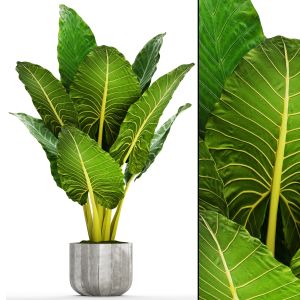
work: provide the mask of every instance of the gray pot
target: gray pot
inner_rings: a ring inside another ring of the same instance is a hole
[[[132,281],[132,243],[105,243],[101,244],[77,243],[70,243],[70,282],[73,289],[81,295],[88,296],[120,296],[130,289]]]

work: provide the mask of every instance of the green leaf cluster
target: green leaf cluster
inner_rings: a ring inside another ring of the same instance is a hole
[[[199,169],[200,250],[199,273],[200,299],[296,299],[300,297],[300,281],[292,273],[299,277],[300,219],[300,126],[300,40],[290,39],[280,36],[266,39],[263,34],[259,18],[250,0],[241,1],[235,0],[226,1],[226,5],[216,0],[200,0],[200,96],[200,128]]]
[[[57,185],[64,190],[70,199],[82,205],[90,241],[97,242],[114,240],[124,197],[131,181],[145,173],[161,150],[172,125],[178,115],[191,105],[186,104],[157,131],[156,128],[165,108],[170,101],[176,89],[193,64],[179,66],[151,84],[160,56],[159,52],[162,45],[164,34],[157,35],[149,41],[137,55],[133,64],[127,61],[123,54],[113,47],[98,45],[91,29],[75,11],[64,5],[60,5],[60,14],[57,54],[59,64],[60,80],[56,79],[49,71],[38,65],[27,62],[18,62],[16,68],[21,81],[30,95],[33,103],[41,118],[37,119],[23,113],[13,114],[22,121],[43,148],[50,163],[51,172]]]

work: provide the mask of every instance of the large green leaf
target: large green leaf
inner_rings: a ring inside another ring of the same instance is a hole
[[[200,69],[199,76],[199,83],[200,87],[199,92],[199,118],[200,126],[199,131],[201,136],[204,136],[205,125],[215,103],[219,100],[225,80],[233,71],[242,57],[251,49],[264,40],[264,36],[257,12],[255,10],[250,0],[229,0],[225,1],[215,0],[200,0],[199,45],[199,65]]]
[[[153,38],[149,41],[147,43],[143,48],[138,54],[132,66],[133,70],[139,79],[141,88],[143,92],[148,88],[151,82],[152,77],[155,72],[157,68],[157,64],[159,60],[160,56],[159,52],[162,45],[164,34],[159,34]]]
[[[149,155],[150,145],[155,129],[162,114],[165,108],[171,99],[174,92],[185,75],[191,68],[193,64],[180,66],[169,73],[161,77],[155,82],[151,86],[143,95],[139,100],[130,107],[124,121],[121,126],[120,132],[116,141],[110,151],[111,155],[122,165],[129,159],[129,172],[132,174],[139,174],[144,168]]]
[[[204,141],[200,137],[199,144],[199,203],[200,209],[205,209],[215,211],[220,213],[228,217],[228,211],[227,204],[225,200],[223,191],[224,187],[221,179],[216,168],[216,165]]]
[[[101,147],[92,139],[88,135],[73,127],[65,127],[60,133],[57,147],[58,153],[58,171],[60,175],[63,188],[71,199],[78,202],[82,205],[86,203],[89,195],[93,201],[97,201],[103,206],[111,209],[115,208],[124,195],[124,187],[123,174],[119,166],[108,153],[101,149]]]
[[[16,69],[18,71],[20,80],[22,81],[31,97],[34,105],[42,118],[46,126],[57,136],[62,125],[69,124],[77,125],[77,114],[72,102],[61,83],[47,70],[38,65],[32,64],[28,62],[18,62]]]
[[[295,275],[296,276],[300,278],[300,249],[298,249],[298,250],[294,256],[291,261],[291,264],[290,265],[292,270]]]
[[[58,55],[59,69],[61,77],[61,80],[66,89],[68,90],[71,83],[77,70],[79,65],[85,57],[90,51],[96,47],[96,41],[94,35],[89,27],[74,10],[64,5],[60,5],[59,33],[58,36],[58,45],[57,49]]]
[[[249,299],[269,300],[299,299],[300,295],[300,280],[293,275],[290,269],[273,258],[271,253],[264,244],[257,239],[252,237],[244,228],[216,212],[204,211],[200,215],[199,250],[199,299],[207,300],[220,299],[251,300]]]
[[[79,122],[83,131],[109,148],[115,140],[117,136],[122,122],[130,105],[138,99],[141,93],[138,81],[130,65],[125,59],[123,55],[114,48],[105,46],[100,46],[91,51],[80,65],[70,89],[70,95],[75,104],[79,115]]]
[[[31,134],[33,135],[43,148],[50,163],[51,173],[57,185],[61,187],[60,179],[57,168],[57,139],[54,135],[45,125],[42,120],[33,117],[23,113],[15,113],[11,115],[15,115],[28,129]]]
[[[293,255],[300,246],[300,186],[299,182],[300,166],[300,53],[300,41],[277,37],[268,40],[258,47],[250,51],[243,59],[235,71],[227,80],[220,100],[216,105],[212,116],[207,123],[206,132],[206,142],[215,160],[220,175],[224,183],[224,191],[228,204],[231,218],[246,227],[254,235],[259,237],[262,223],[267,221],[267,244],[274,253],[278,209],[280,205],[285,242]],[[269,214],[266,213],[269,205]]]
[[[170,118],[155,132],[151,142],[148,158],[146,162],[145,166],[143,170],[136,178],[137,179],[139,178],[146,172],[162,149],[164,144],[173,124],[175,121],[178,115],[190,107],[191,107],[191,103],[187,103],[184,105],[180,106],[176,114],[174,115]]]

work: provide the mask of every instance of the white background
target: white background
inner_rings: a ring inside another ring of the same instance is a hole
[[[24,112],[38,117],[29,96],[18,78],[15,69],[16,60],[27,61],[38,64],[48,69],[59,78],[56,55],[59,9],[60,0],[24,0],[18,1],[5,1],[1,8],[1,59],[1,110],[2,146],[1,152],[2,170],[1,195],[3,219],[6,233],[5,278],[8,299],[44,299],[48,297],[59,297],[77,294],[71,288],[68,281],[68,243],[88,239],[82,209],[78,204],[69,200],[63,191],[57,188],[50,174],[48,162],[43,151],[21,122],[7,112]],[[187,102],[193,103],[193,107],[181,115],[175,123],[163,150],[153,165],[143,177],[132,184],[123,207],[117,236],[118,240],[134,242],[134,278],[132,287],[127,294],[137,299],[147,299],[151,296],[167,296],[171,299],[196,299],[197,289],[197,70],[195,66],[180,85],[164,115],[163,120],[174,114],[179,106]],[[161,52],[161,58],[155,78],[184,63],[197,62],[197,1],[177,0],[152,0],[66,1],[62,3],[75,9],[90,26],[95,34],[99,46],[103,44],[117,47],[131,63],[138,52],[147,41],[158,33],[167,32]]]

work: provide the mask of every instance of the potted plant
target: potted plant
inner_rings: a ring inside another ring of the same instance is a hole
[[[58,187],[62,188],[70,199],[82,206],[88,234],[88,241],[70,244],[70,281],[73,289],[82,295],[108,296],[121,295],[129,289],[132,281],[132,244],[119,242],[115,240],[119,220],[123,202],[130,183],[141,176],[153,162],[160,151],[178,114],[190,107],[189,103],[180,107],[177,113],[156,130],[160,117],[179,84],[193,64],[182,65],[150,84],[157,65],[164,34],[158,35],[149,41],[139,53],[132,66],[116,48],[105,46],[97,46],[95,38],[90,28],[73,9],[60,5],[58,49],[58,58],[61,80],[56,79],[50,72],[40,66],[27,62],[17,62],[17,72],[42,119],[38,119],[23,113],[14,114],[22,121],[43,148],[50,163],[52,175]]]

